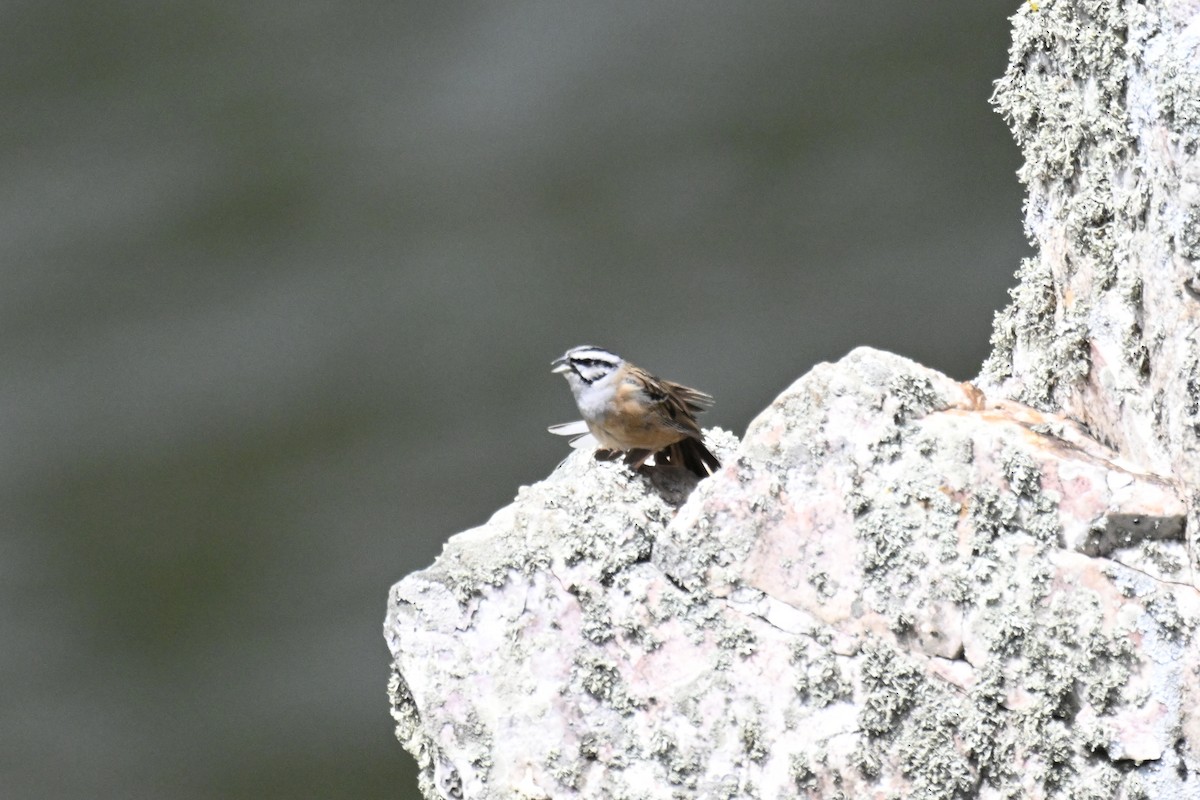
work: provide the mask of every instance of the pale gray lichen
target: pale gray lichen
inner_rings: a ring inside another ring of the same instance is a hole
[[[885,757],[898,753],[901,773],[911,782],[915,796],[936,800],[953,800],[972,796],[977,780],[970,761],[954,744],[963,721],[957,707],[959,703],[946,689],[930,683],[924,671],[905,654],[881,643],[872,643],[866,647],[859,669],[864,695],[858,720],[867,737],[861,742],[855,761],[867,777],[874,778],[878,775]]]
[[[791,661],[795,668],[793,687],[801,702],[816,708],[823,708],[851,696],[853,685],[838,662],[838,658],[830,651],[823,647],[814,647],[811,643],[799,638],[793,645]]]
[[[1097,434],[1118,444],[1139,441],[1169,456],[1194,447],[1163,411],[1186,403],[1175,377],[1189,348],[1172,347],[1169,339],[1200,293],[1195,263],[1198,246],[1195,164],[1200,142],[1200,55],[1193,11],[1180,4],[1102,0],[1057,0],[1023,5],[1014,19],[1009,68],[998,84],[992,100],[1009,125],[1026,159],[1019,175],[1029,188],[1024,214],[1028,236],[1039,252],[1021,266],[1012,304],[995,318],[991,353],[979,377],[985,389],[1046,409],[1062,409],[1093,425]],[[1095,354],[1104,370],[1093,370]],[[1147,308],[1147,290],[1155,303]]]
[[[572,682],[592,697],[622,714],[629,714],[644,705],[644,701],[633,697],[629,694],[617,665],[595,654],[588,652],[579,654],[575,661],[575,671]]]
[[[740,738],[747,757],[754,762],[762,762],[769,753],[761,720],[757,717],[741,721],[740,729]],[[756,710],[761,714],[761,709]]]
[[[1178,220],[1176,229],[1174,233],[1174,241],[1177,252],[1184,258],[1194,262],[1200,262],[1200,206],[1190,205],[1184,209]],[[1200,84],[1200,74],[1195,77],[1197,84]]]
[[[745,625],[731,622],[724,625],[718,629],[717,644],[721,649],[730,651],[744,658],[748,658],[755,652],[756,638],[753,632]]]
[[[1179,545],[1159,541],[1147,540],[1138,543],[1139,556],[1147,562],[1155,566],[1163,574],[1169,576],[1179,575],[1187,565],[1186,560],[1186,552],[1180,549]]]
[[[934,411],[941,410],[947,407],[947,401],[940,391],[936,390],[928,376],[908,374],[902,374],[895,377],[888,385],[887,398],[893,405],[893,420],[898,424],[921,418]]]
[[[657,731],[652,738],[650,754],[662,762],[666,769],[666,779],[671,784],[692,789],[697,787],[702,765],[700,756],[695,750],[681,748],[672,736],[662,731]]]
[[[550,772],[561,787],[574,790],[579,788],[581,779],[581,769],[579,764],[575,761],[566,757],[560,748],[554,747],[547,753],[546,764]]]
[[[863,649],[864,658],[859,670],[865,694],[858,718],[860,727],[870,736],[876,737],[891,733],[901,720],[918,702],[926,680],[923,670],[905,659],[904,655],[881,644],[873,643]]]
[[[1001,466],[1013,492],[1019,496],[1027,498],[1034,498],[1041,490],[1041,478],[1040,471],[1029,455],[1023,451],[1015,448],[1009,448],[1001,456]]]
[[[1088,0],[1059,0],[1015,15],[1009,68],[996,87],[992,100],[1009,125],[1026,158],[1018,176],[1031,188],[1026,207],[1027,229],[1037,238],[1051,207],[1047,195],[1053,188],[1069,181],[1072,191],[1058,225],[1073,244],[1067,258],[1086,258],[1096,276],[1097,292],[1116,285],[1120,273],[1114,227],[1125,222],[1131,210],[1116,201],[1111,177],[1133,142],[1126,100],[1125,46],[1129,23],[1121,4]],[[992,339],[993,349],[981,375],[998,384],[1019,373],[1021,400],[1042,409],[1056,406],[1059,386],[1070,387],[1089,372],[1089,316],[1066,286],[1080,267],[1067,262],[1051,263],[1045,253],[1023,262],[1011,305],[997,316]],[[1024,354],[1034,354],[1031,362],[1015,370],[1014,363]]]
[[[821,595],[825,597],[831,596],[833,591],[829,574],[815,565],[805,572],[806,579],[813,588]]]
[[[816,774],[811,767],[807,753],[795,753],[790,756],[790,763],[789,770],[790,776],[798,790],[807,791],[815,790],[817,786]]]
[[[855,520],[855,529],[862,544],[860,559],[864,570],[868,575],[884,572],[893,577],[899,572],[901,586],[914,575],[917,565],[909,563],[907,555],[912,551],[911,544],[914,536],[920,532],[920,524],[909,515],[889,506],[882,506],[873,509]]]
[[[420,716],[409,688],[394,663],[390,669],[387,687],[391,715],[395,723],[394,734],[414,759],[418,768],[418,787],[423,797],[434,797],[433,767],[435,755],[434,745],[421,728]]]
[[[924,536],[938,543],[937,556],[942,563],[950,563],[958,559],[958,532],[961,504],[951,496],[944,484],[928,475],[918,475],[910,482],[896,489],[901,503],[906,506],[916,506],[922,508],[924,519]]]
[[[1017,517],[1018,509],[1015,497],[1003,495],[993,488],[984,486],[979,488],[970,499],[968,505],[968,517],[971,523],[972,537],[972,550],[977,555],[987,556],[993,553],[993,543],[1000,537],[1018,529]]]
[[[654,786],[654,797],[776,796],[781,783],[815,797],[859,796],[872,784],[910,787],[901,796],[933,798],[1020,797],[1025,790],[1048,797],[1122,796],[1136,786],[1117,746],[1107,753],[1110,717],[1140,701],[1125,692],[1144,665],[1132,637],[1164,635],[1176,647],[1195,624],[1173,610],[1168,594],[1154,607],[1142,576],[1137,593],[1150,607],[1136,632],[1111,623],[1093,580],[1076,582],[1049,536],[1060,509],[1049,490],[1058,476],[1031,458],[1025,429],[968,406],[912,417],[893,408],[943,408],[960,386],[891,355],[856,352],[840,373],[829,370],[796,392],[837,398],[844,419],[863,420],[862,431],[831,422],[818,443],[829,452],[820,475],[808,475],[809,463],[770,478],[765,445],[743,459],[743,474],[701,486],[672,523],[673,505],[644,479],[590,463],[574,484],[547,482],[525,497],[548,505],[552,527],[515,533],[503,526],[522,516],[498,517],[496,540],[543,555],[548,568],[523,587],[515,564],[502,591],[473,584],[493,602],[492,611],[472,594],[459,619],[433,618],[449,632],[435,648],[471,635],[504,656],[506,699],[553,686],[547,716],[563,727],[528,732],[537,753],[527,763],[556,782],[562,794],[594,795],[602,774],[604,796],[638,798],[637,786]],[[428,732],[418,743],[412,701],[396,679],[397,731],[422,765],[422,786],[433,798],[432,769],[465,785],[497,770],[474,745],[492,735],[493,720],[439,725],[437,735],[462,740],[470,755],[446,766]],[[492,580],[488,541],[468,535],[450,545],[424,586],[443,580],[439,567],[480,569],[466,581]],[[528,676],[538,647],[525,603],[544,603],[539,620],[552,630],[539,644],[562,642],[566,678]],[[890,405],[890,386],[922,387],[939,395]],[[866,452],[881,429],[900,455],[896,463]],[[876,383],[854,385],[855,369],[869,369]],[[830,499],[829,487],[850,487],[849,497]],[[607,515],[593,513],[600,501],[620,506]],[[782,422],[770,434],[785,439],[792,434]],[[989,489],[972,483],[979,474],[996,484]],[[662,685],[652,680],[659,669],[673,676]],[[650,562],[644,554],[643,536],[654,542]],[[843,562],[820,560],[840,551]],[[870,405],[883,419],[859,411]],[[449,667],[470,674],[469,663]],[[906,371],[912,380],[888,380]]]
[[[1164,120],[1185,152],[1190,148],[1194,156],[1196,148],[1196,132],[1200,127],[1200,94],[1195,90],[1200,83],[1200,67],[1195,58],[1195,50],[1182,49],[1167,49],[1163,54],[1161,64],[1162,75],[1156,94]]]

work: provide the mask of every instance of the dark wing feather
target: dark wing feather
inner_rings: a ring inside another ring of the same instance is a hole
[[[714,473],[720,466],[720,462],[711,452],[701,440],[688,438],[671,445],[656,455],[656,462],[685,467],[694,474],[702,478]]]
[[[682,400],[690,412],[694,414],[703,412],[714,406],[714,400],[712,396],[698,390],[683,385],[668,381],[660,381],[664,386]]]
[[[642,385],[643,390],[649,399],[657,406],[671,426],[689,437],[701,439],[701,432],[690,404],[682,398],[677,390],[678,385],[662,381],[650,381]],[[700,394],[686,387],[680,387],[691,393]]]
[[[707,477],[720,467],[720,462],[705,445],[695,415],[712,407],[714,399],[706,393],[674,382],[659,380],[666,392],[656,392],[652,395],[675,426],[688,437],[664,449],[660,455],[666,463],[684,467],[699,477]]]

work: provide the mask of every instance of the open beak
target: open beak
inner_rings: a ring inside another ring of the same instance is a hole
[[[570,371],[572,368],[567,358],[565,356],[559,358],[552,362],[553,370],[552,368],[552,373],[564,373]]]

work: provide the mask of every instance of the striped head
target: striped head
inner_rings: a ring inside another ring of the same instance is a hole
[[[589,386],[612,374],[625,363],[622,358],[602,348],[589,345],[582,345],[570,349],[560,358],[552,362],[554,367],[553,372],[564,375],[573,388],[577,385]]]

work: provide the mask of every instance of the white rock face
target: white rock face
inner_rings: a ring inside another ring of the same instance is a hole
[[[1006,401],[990,402],[975,389],[896,356],[864,349],[802,377],[753,422],[740,446],[726,433],[713,437],[726,466],[683,499],[693,480],[676,472],[641,475],[577,452],[547,480],[527,489],[483,527],[452,538],[438,562],[393,588],[386,629],[398,673],[393,685],[399,736],[423,766],[422,788],[428,797],[914,797],[1200,797],[1200,754],[1193,749],[1199,656],[1192,635],[1200,610],[1183,543],[1185,507],[1166,482],[1126,464],[1067,420]]]
[[[1200,419],[1200,178],[1200,4],[1194,0],[1059,0],[1023,5],[1016,17],[1008,70],[997,86],[994,101],[1009,123],[1026,159],[1019,176],[1028,188],[1024,225],[1039,253],[1022,265],[1012,305],[997,317],[992,353],[979,380],[985,391],[1065,413],[1085,423],[1094,434],[1149,468],[1197,484]]]
[[[399,739],[419,762],[421,789],[427,798],[1093,798],[1200,799],[1200,592],[1196,591],[1200,422],[1200,1],[1043,0],[1020,6],[1009,68],[995,95],[1026,155],[1027,227],[1040,252],[1022,267],[1012,306],[997,316],[993,353],[975,385],[961,383],[894,355],[863,349],[801,377],[751,424],[742,442],[719,430],[708,434],[723,470],[701,483],[677,469],[637,473],[579,452],[479,528],[452,537],[437,563],[400,581],[391,591],[385,634],[395,660],[390,690]]]

